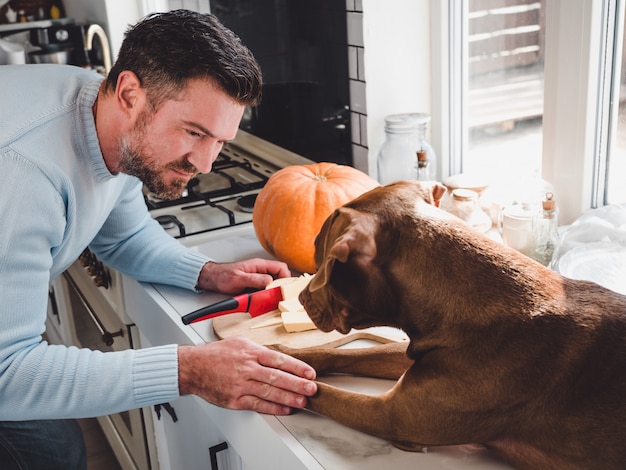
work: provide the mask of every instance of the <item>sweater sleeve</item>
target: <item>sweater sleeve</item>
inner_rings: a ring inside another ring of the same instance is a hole
[[[189,289],[195,289],[201,268],[210,259],[204,255],[185,247],[165,232],[155,220],[151,218],[144,202],[141,190],[141,185],[137,180],[129,178],[129,189],[123,193],[123,197],[118,201],[104,225],[89,247],[106,264],[140,281],[163,283]]]
[[[65,219],[71,199],[63,196],[49,179],[33,165],[10,154],[0,154],[0,212],[3,224],[0,228],[0,420],[17,420],[97,416],[135,408],[174,399],[178,396],[178,369],[176,345],[147,349],[106,353],[56,345],[49,345],[41,341],[45,326],[50,276],[54,253],[61,249],[68,233],[76,228]]]

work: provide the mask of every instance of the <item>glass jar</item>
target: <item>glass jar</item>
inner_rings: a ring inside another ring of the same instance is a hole
[[[500,231],[502,238],[504,244],[519,251],[524,254],[530,257],[534,249],[534,238],[532,224],[536,209],[536,205],[531,203],[516,204],[503,208],[500,215]]]
[[[422,171],[419,179],[436,180],[436,156],[433,148],[426,138],[427,125],[430,120],[430,115],[421,113],[391,114],[385,118],[385,140],[379,152],[377,161],[378,173],[378,180],[382,185],[400,180],[418,180],[418,152],[425,154],[426,162],[422,166]]]
[[[447,190],[440,203],[440,208],[447,211],[452,206],[452,194],[455,189],[469,189],[476,192],[478,196],[479,205],[484,212],[491,216],[493,223],[497,225],[498,219],[498,214],[492,215],[493,210],[492,205],[492,197],[488,182],[486,178],[479,174],[460,173],[452,176],[447,177],[442,180],[442,184],[446,187]]]
[[[460,218],[473,228],[483,233],[485,233],[491,229],[492,225],[492,220],[481,208],[478,201],[478,193],[468,189],[456,189],[452,191],[451,200],[451,205],[448,212]]]

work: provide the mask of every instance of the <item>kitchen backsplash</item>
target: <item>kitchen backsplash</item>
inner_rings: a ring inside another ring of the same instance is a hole
[[[367,172],[368,164],[367,118],[365,73],[364,60],[363,17],[363,8],[361,0],[346,0],[347,14],[347,28],[349,68],[350,98],[352,151],[353,165],[360,170]]]

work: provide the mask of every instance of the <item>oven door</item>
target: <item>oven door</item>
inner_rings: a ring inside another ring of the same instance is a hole
[[[77,283],[68,270],[63,275],[67,285],[69,319],[71,324],[72,344],[81,347],[105,352],[125,350],[139,345],[139,332],[134,324],[125,324],[113,310],[83,269],[77,271],[82,276]],[[97,418],[116,456],[124,468],[151,469],[147,442],[144,410],[136,409],[129,411]]]

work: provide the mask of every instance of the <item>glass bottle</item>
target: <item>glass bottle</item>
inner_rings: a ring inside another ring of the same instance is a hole
[[[385,118],[385,140],[379,152],[377,161],[378,173],[378,181],[382,184],[400,180],[418,180],[418,165],[417,152],[424,152],[427,160],[426,169],[429,171],[423,173],[422,178],[429,180],[436,180],[436,156],[433,148],[426,138],[427,125],[430,120],[430,116],[422,113],[391,114]]]
[[[534,250],[531,257],[546,266],[550,266],[555,252],[559,244],[558,221],[558,208],[552,192],[548,192],[542,202],[540,209],[533,219]]]
[[[430,163],[428,160],[428,156],[427,151],[422,149],[417,151],[417,181],[430,181],[432,180],[430,172]]]

